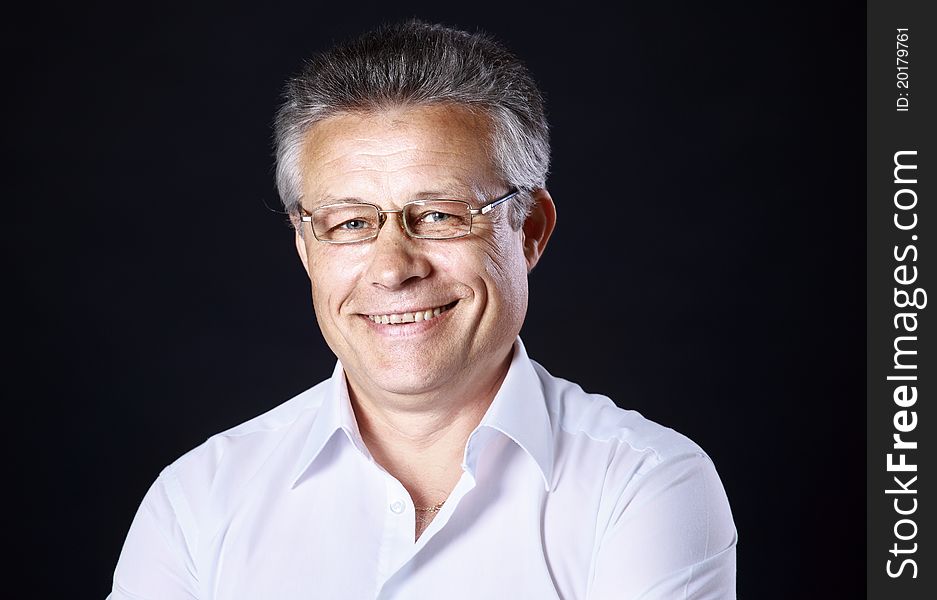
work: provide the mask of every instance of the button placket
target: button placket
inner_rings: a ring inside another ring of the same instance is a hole
[[[414,522],[412,506],[409,499],[409,494],[400,482],[388,474],[384,472],[386,485],[384,529],[381,538],[381,544],[378,559],[378,575],[376,595],[380,595],[380,590],[387,578],[396,571],[412,557],[414,538]]]

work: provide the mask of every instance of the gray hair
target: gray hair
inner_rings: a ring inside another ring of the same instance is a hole
[[[519,200],[512,202],[511,222],[515,230],[521,226],[533,203],[530,191],[545,187],[550,155],[549,134],[542,97],[530,73],[520,60],[489,36],[413,20],[374,29],[314,56],[299,74],[288,81],[284,93],[284,102],[277,113],[275,125],[276,179],[281,199],[288,214],[294,217],[298,214],[302,182],[299,160],[305,135],[313,125],[331,116],[349,112],[370,112],[394,107],[448,104],[458,105],[487,116],[492,126],[491,154],[500,175],[508,184],[520,191]]]

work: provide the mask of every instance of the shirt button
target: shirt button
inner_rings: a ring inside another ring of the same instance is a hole
[[[390,509],[393,513],[397,514],[401,514],[404,510],[404,503],[398,500],[390,504]]]

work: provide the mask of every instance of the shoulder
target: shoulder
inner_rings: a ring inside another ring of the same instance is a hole
[[[262,468],[269,468],[272,455],[283,453],[283,447],[303,440],[326,397],[329,380],[326,380],[269,410],[229,429],[210,436],[202,443],[186,452],[166,467],[159,477],[167,489],[183,490],[191,502],[199,503],[199,498],[205,498],[214,491],[236,489],[242,483],[248,481]]]
[[[734,571],[734,551],[737,535],[728,498],[712,460],[699,445],[681,433],[650,420],[635,411],[622,409],[605,396],[587,393],[580,386],[549,374],[542,366],[534,363],[544,394],[553,429],[556,468],[555,493],[566,515],[571,506],[593,506],[588,518],[597,535],[595,542],[602,550],[595,560],[596,584],[603,592],[596,595],[610,598],[613,590],[635,589],[634,596],[669,569],[681,577],[696,564],[702,572],[713,571],[712,579],[729,588]],[[619,566],[630,563],[647,565],[646,572],[632,581],[620,580],[625,572]],[[704,562],[719,555],[715,562]]]
[[[721,522],[731,523],[731,516],[723,485],[711,458],[699,445],[683,434],[646,418],[637,412],[620,408],[606,396],[584,392],[578,384],[550,375],[541,365],[533,364],[541,382],[553,430],[555,475],[554,482],[555,490],[565,497],[571,494],[579,501],[598,498],[598,520],[607,525],[627,511],[633,511],[648,501],[663,510],[665,497],[682,511],[689,511],[689,507],[722,515]]]
[[[573,445],[580,452],[585,451],[605,455],[611,460],[615,458],[631,458],[639,472],[644,472],[663,462],[689,456],[705,456],[703,450],[687,436],[646,418],[636,411],[620,408],[609,398],[603,395],[586,392],[577,384],[561,378],[552,376],[544,367],[532,361],[543,388],[544,396],[554,431],[558,451]]]

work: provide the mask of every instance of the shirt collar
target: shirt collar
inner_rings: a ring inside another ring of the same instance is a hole
[[[545,489],[550,490],[554,460],[552,429],[540,380],[519,336],[515,341],[512,360],[507,374],[491,404],[477,427],[469,437],[464,453],[463,467],[474,475],[480,453],[490,440],[490,436],[483,433],[496,431],[506,436],[519,446],[535,462],[544,481]],[[351,405],[343,366],[338,362],[325,392],[325,397],[311,426],[298,460],[292,483],[293,488],[336,432],[341,430],[352,444],[366,456],[371,456],[360,435]]]
[[[339,360],[334,369],[328,385],[324,391],[324,397],[310,428],[304,444],[299,456],[296,468],[293,474],[292,487],[295,487],[306,471],[315,460],[336,432],[342,430],[348,440],[364,454],[370,456],[361,436],[351,405],[343,366]]]
[[[541,382],[519,336],[515,341],[513,358],[507,374],[489,408],[476,429],[470,436],[465,451],[463,466],[474,474],[480,452],[488,440],[488,436],[483,434],[485,430],[498,431],[512,440],[535,462],[543,479],[546,490],[550,491],[554,459],[554,448],[551,424]]]

